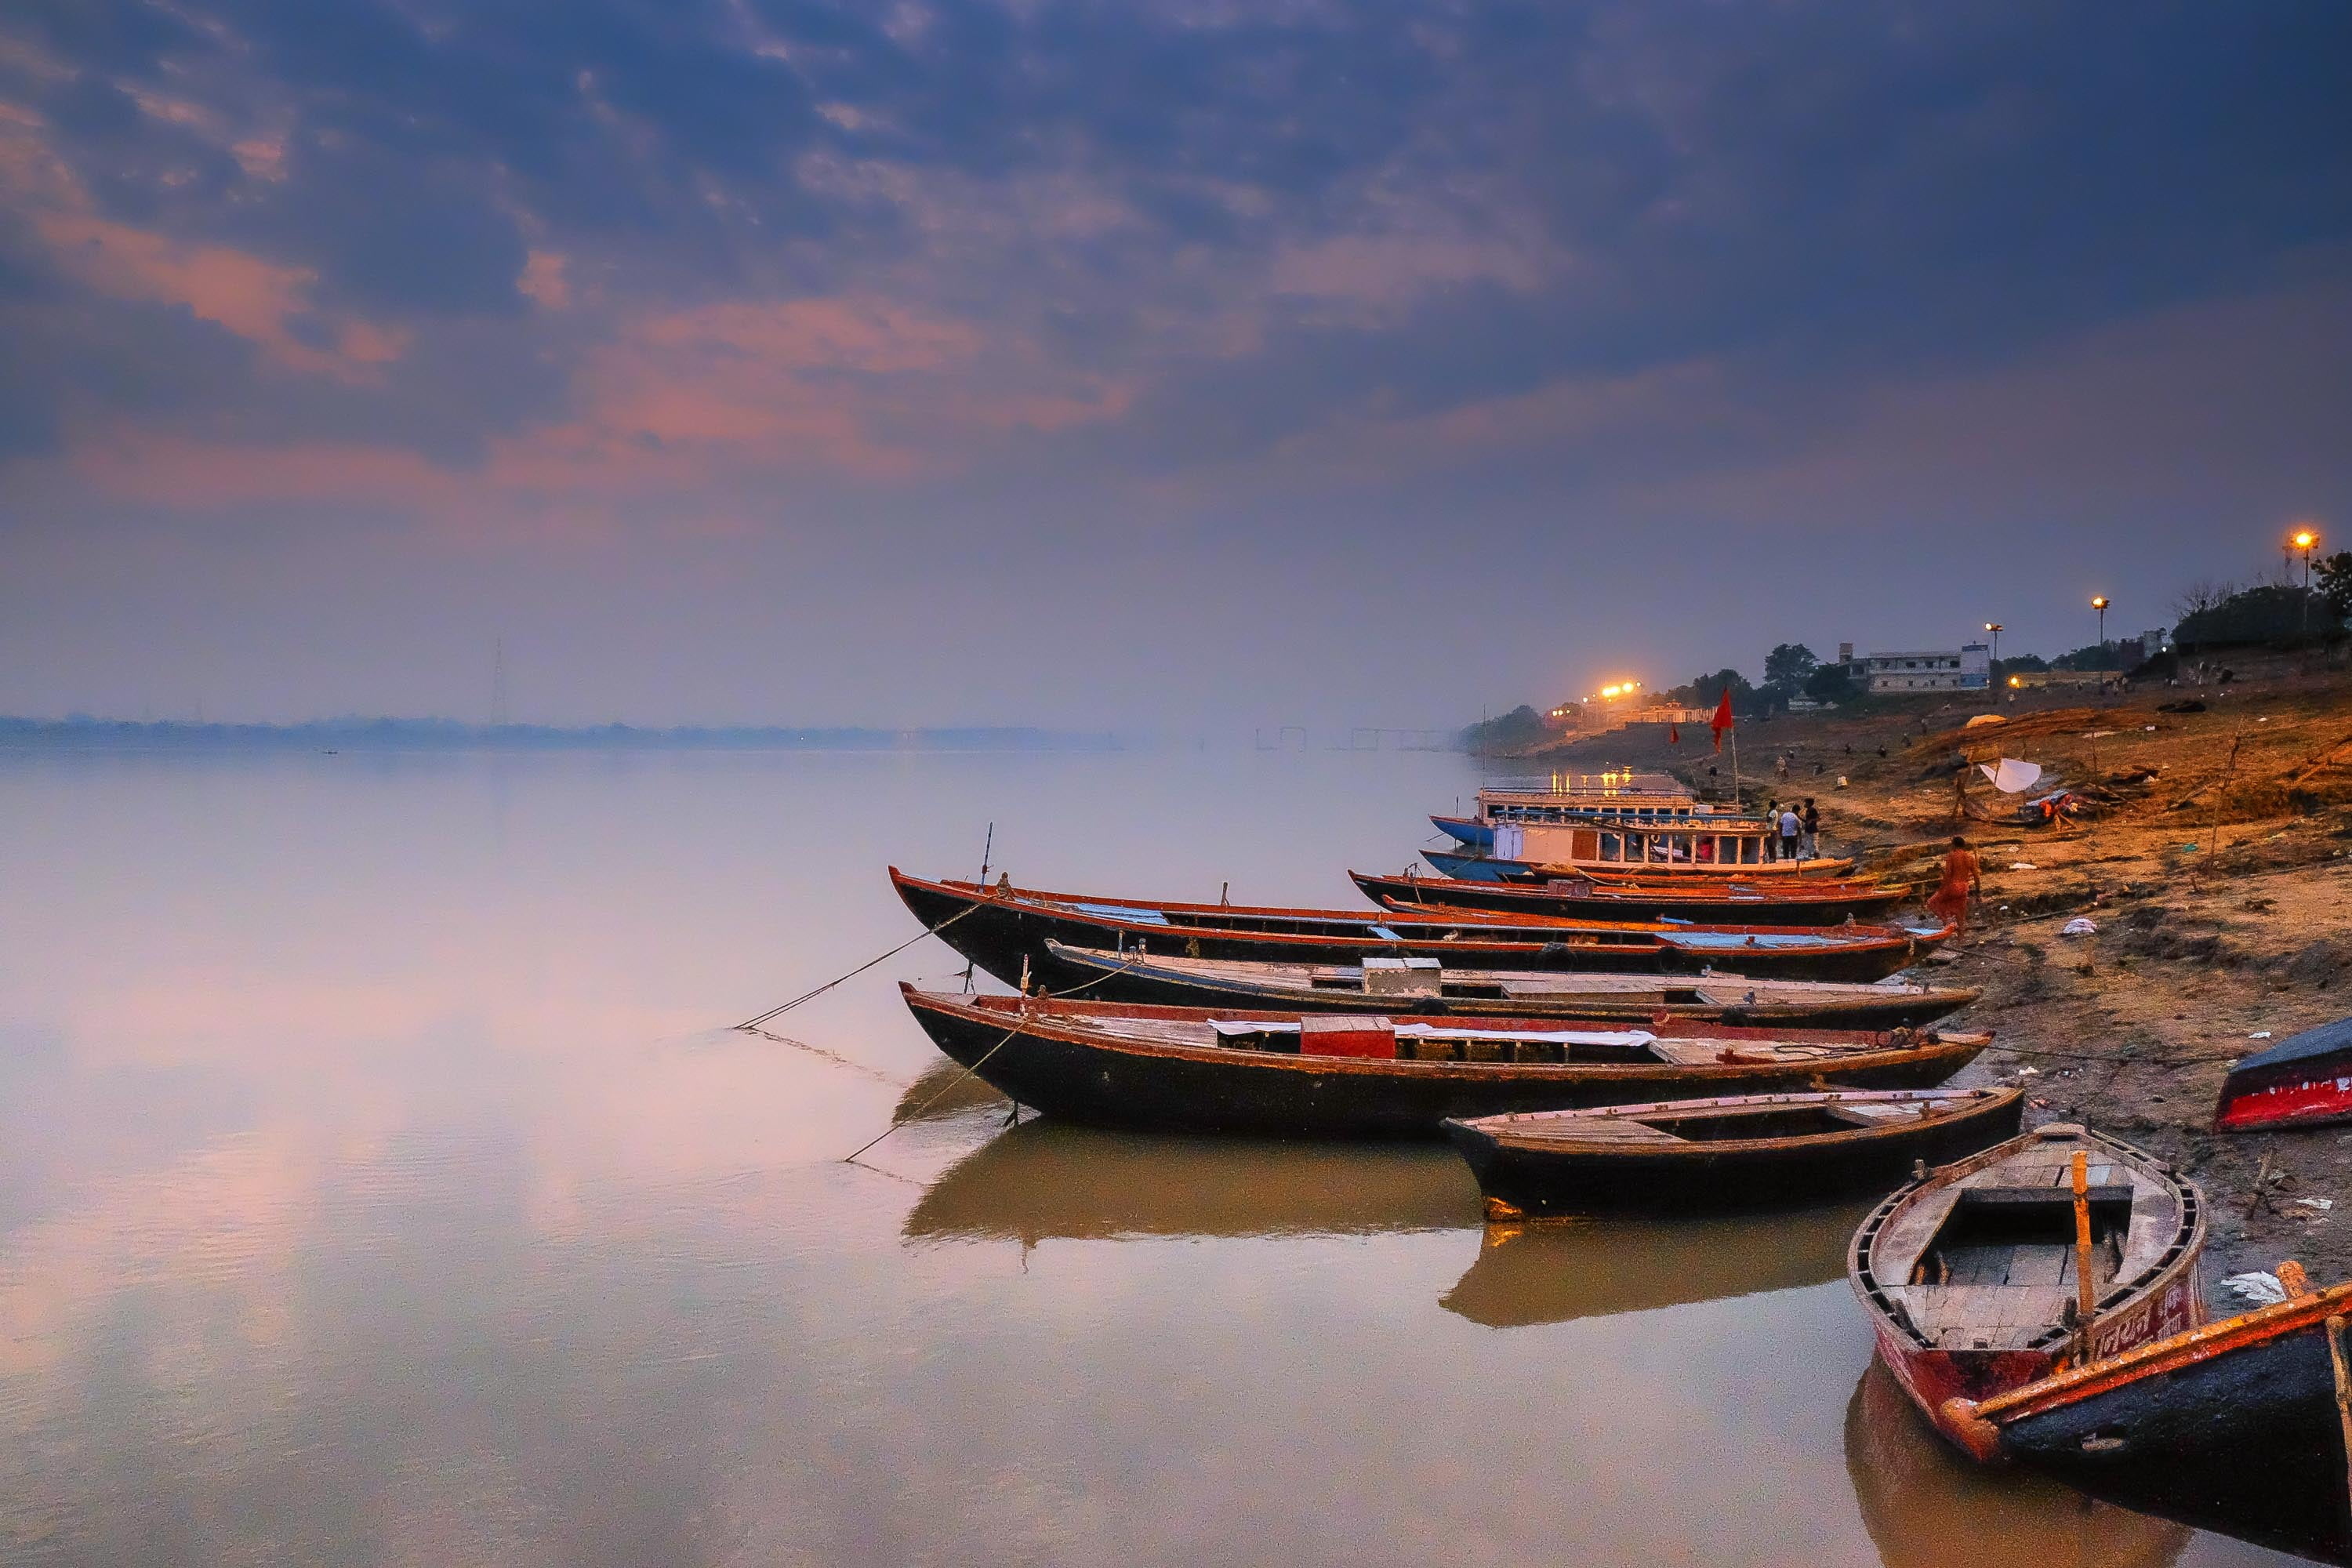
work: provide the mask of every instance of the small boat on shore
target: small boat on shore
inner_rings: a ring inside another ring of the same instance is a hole
[[[1455,911],[1440,916],[1137,900],[913,878],[891,868],[892,883],[912,913],[957,951],[1009,984],[1037,982],[1059,992],[1099,977],[1061,965],[1046,946],[1049,940],[1069,947],[1274,962],[1353,963],[1373,956],[1423,957],[1488,969],[1549,969],[1650,973],[1726,973],[1869,983],[1908,966],[1946,938],[1948,926],[1905,925],[1837,928],[1706,927],[1668,922],[1607,922]]]
[[[1461,910],[1593,919],[1748,922],[1783,925],[1827,925],[1885,916],[1915,896],[1910,887],[1857,879],[1804,879],[1796,880],[1624,879],[1574,876],[1511,882],[1349,871],[1349,878],[1375,902],[1402,912]]]
[[[1644,1023],[1663,1016],[1748,1026],[1879,1029],[1927,1024],[1977,1000],[1978,991],[1881,980],[1871,984],[1560,971],[1495,971],[1449,967],[1435,959],[1370,957],[1348,965],[1212,959],[1074,947],[1048,939],[1045,948],[1057,972],[1084,972],[1087,997],[1171,1005],[1290,1007],[1321,1011],[1564,1018]]]
[[[1849,1280],[1872,1320],[1880,1356],[1919,1408],[1953,1441],[1967,1445],[1954,1417],[1954,1400],[1987,1401],[2079,1361],[2111,1355],[2194,1326],[2202,1317],[2197,1269],[2207,1227],[2201,1194],[2170,1166],[2130,1144],[2075,1124],[2044,1126],[1977,1154],[1919,1174],[1880,1204],[1856,1233],[1849,1251]]]
[[[1445,1131],[1478,1179],[1489,1220],[1622,1210],[1679,1211],[1787,1204],[1857,1191],[1897,1178],[1916,1161],[1947,1162],[2015,1135],[2022,1114],[2023,1090],[2008,1089],[1808,1091],[1521,1113],[1446,1121]]]
[[[2352,1347],[2345,1326],[2352,1309],[2352,1284],[2311,1291],[2294,1265],[2279,1269],[2291,1299],[2074,1368],[1981,1402],[1955,1401],[1948,1419],[1973,1455],[2049,1475],[2103,1500],[2332,1563],[2352,1563]]]
[[[2325,1125],[2352,1119],[2352,1018],[2308,1029],[2236,1062],[2220,1090],[2213,1127],[2221,1132]]]
[[[1289,1136],[1365,1138],[1438,1137],[1445,1119],[1698,1096],[1776,1092],[1826,1085],[1914,1089],[1940,1083],[1990,1045],[1989,1034],[1754,1031],[1675,1022],[1625,1029],[1558,1027],[1552,1021],[1472,1016],[1424,1021],[1257,1009],[1218,1010],[928,993],[901,984],[908,1008],[940,1049],[1019,1103],[1068,1121],[1124,1127]]]

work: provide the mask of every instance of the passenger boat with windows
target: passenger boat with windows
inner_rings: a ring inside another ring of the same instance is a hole
[[[1395,876],[1349,871],[1358,887],[1376,902],[1399,911],[1460,910],[1599,919],[1758,921],[1788,925],[1824,925],[1885,916],[1916,895],[1908,886],[1851,879],[1807,878],[1799,879],[1620,879],[1577,875],[1502,882],[1421,876],[1410,869]]]
[[[1954,1400],[1949,1421],[1973,1456],[2049,1475],[2097,1499],[2329,1563],[2352,1561],[2352,1284],[2312,1290],[2300,1267],[2289,1261],[2277,1271],[2287,1300],[2060,1372],[1983,1401]]]
[[[1463,1012],[1494,1016],[1643,1022],[1662,1016],[1756,1026],[1877,1029],[1927,1024],[1969,1005],[1979,992],[1886,980],[1867,984],[1712,976],[1460,968],[1433,958],[1370,956],[1351,963],[1310,963],[1202,958],[1077,947],[1047,939],[1047,952],[1056,973],[1083,972],[1082,994],[1091,998],[1178,1005],[1254,1005],[1429,1016]]]
[[[1669,774],[1606,771],[1597,773],[1555,773],[1546,789],[1481,788],[1476,797],[1473,816],[1433,816],[1430,821],[1451,837],[1473,849],[1493,850],[1496,824],[1563,824],[1601,815],[1641,823],[1673,822],[1694,817],[1739,816],[1736,808],[1700,802]]]
[[[1667,922],[1603,922],[1457,911],[1440,916],[1133,900],[910,877],[892,867],[892,883],[915,916],[957,951],[1010,984],[1038,981],[1059,992],[1096,977],[1058,963],[1045,945],[1049,939],[1071,947],[1200,957],[1345,963],[1370,956],[1427,957],[1486,970],[1559,969],[1654,973],[1726,972],[1766,976],[1869,982],[1909,965],[1946,938],[1950,928],[1939,925],[1855,926],[1838,928],[1697,926]]]
[[[1947,1437],[1967,1446],[1960,1400],[1981,1404],[2069,1366],[2116,1354],[2193,1327],[2203,1316],[2197,1270],[2207,1228],[2200,1190],[2164,1162],[2126,1142],[2074,1124],[2046,1125],[1973,1156],[1920,1173],[1877,1206],[1857,1232],[1849,1248],[1849,1280],[1872,1320],[1880,1355],[1911,1398]]]
[[[1518,1113],[1447,1121],[1444,1130],[1479,1182],[1489,1220],[1622,1210],[1682,1211],[1794,1203],[1865,1190],[1900,1177],[1917,1159],[1939,1163],[1974,1152],[2016,1134],[2023,1109],[2021,1088],[1821,1090]]]
[[[1475,880],[1534,882],[1581,874],[1595,878],[1769,879],[1841,877],[1853,868],[1853,858],[1817,856],[1802,859],[1777,859],[1779,831],[1758,817],[1725,817],[1662,825],[1608,816],[1597,816],[1566,824],[1496,824],[1491,850],[1475,857],[1425,849],[1422,855],[1445,875]]]
[[[1828,1084],[1869,1088],[1923,1088],[1942,1082],[1989,1045],[1990,1036],[1900,1030],[1886,1033],[1742,1029],[1678,1021],[1620,1028],[1568,1028],[1552,1020],[1466,1016],[1425,1021],[1257,1008],[1181,1008],[1027,997],[940,994],[901,985],[908,1008],[941,1050],[1018,1103],[1070,1121],[1129,1127],[1308,1137],[1438,1137],[1444,1119],[1697,1096],[1777,1092]]]

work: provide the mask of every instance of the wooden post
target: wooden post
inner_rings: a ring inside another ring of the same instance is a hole
[[[2096,1301],[2096,1292],[2093,1276],[2093,1243],[2088,1194],[2087,1155],[2079,1148],[2073,1155],[2071,1174],[2076,1234],[2077,1304],[2082,1346],[2080,1361],[2086,1363],[2091,1358],[2091,1327]]]
[[[2347,1510],[2352,1510],[2352,1372],[2347,1372],[2347,1353],[2344,1346],[2345,1319],[2340,1315],[2331,1315],[2324,1321],[2331,1360],[2336,1400],[2347,1460]]]

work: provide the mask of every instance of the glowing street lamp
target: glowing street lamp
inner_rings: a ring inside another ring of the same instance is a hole
[[[2003,623],[1983,623],[1985,631],[1991,635],[1990,664],[1996,670],[1999,663],[1998,649],[1998,640],[2000,632],[2003,629]]]
[[[2289,537],[2287,545],[2290,552],[2300,552],[2304,560],[2304,596],[2301,608],[2302,629],[2308,633],[2309,596],[2313,560],[2320,537],[2315,529],[2306,526],[2299,529]]]

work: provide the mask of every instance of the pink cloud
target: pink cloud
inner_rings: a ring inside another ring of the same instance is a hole
[[[300,340],[292,329],[297,321],[315,314],[309,297],[317,275],[308,268],[283,266],[228,247],[184,242],[152,232],[74,212],[53,211],[35,217],[35,227],[63,265],[89,287],[116,298],[179,306],[258,346],[267,363],[288,371],[361,384],[375,379],[381,365],[400,357],[408,343],[408,333],[345,315],[329,317],[336,346],[322,350]]]

